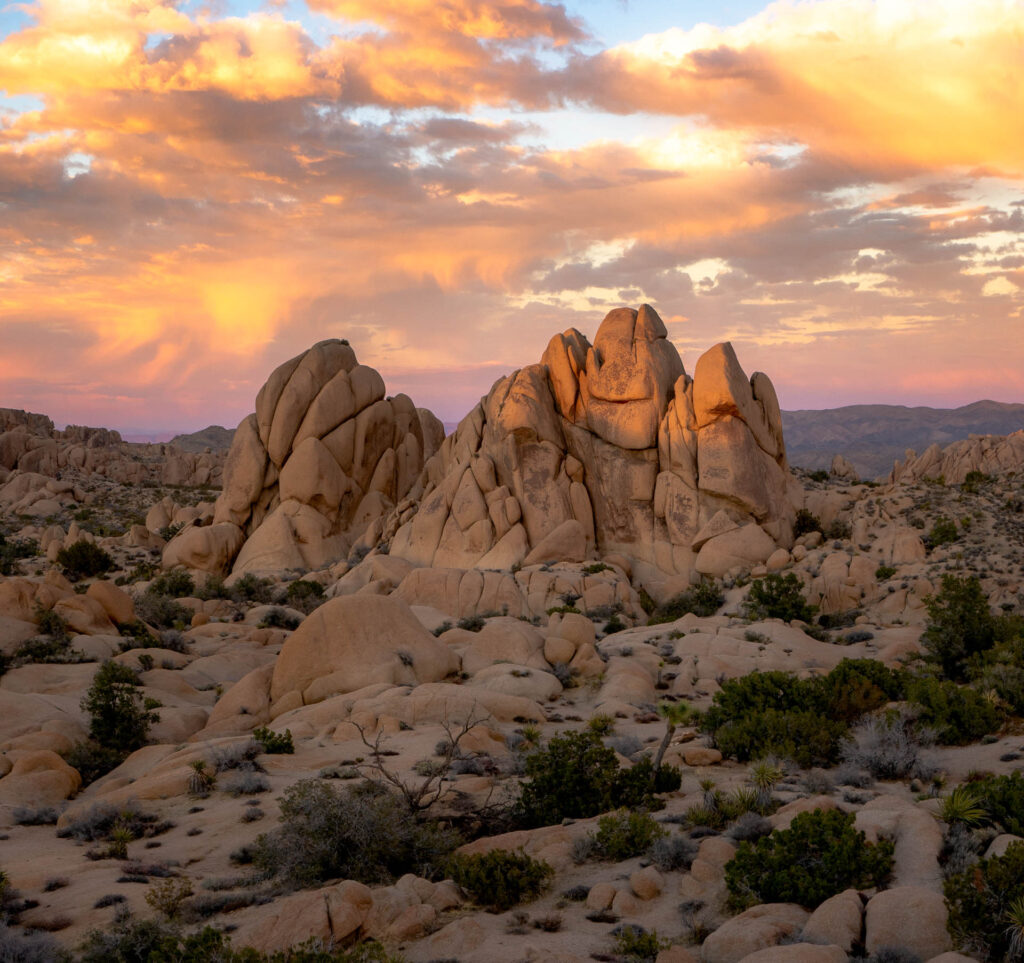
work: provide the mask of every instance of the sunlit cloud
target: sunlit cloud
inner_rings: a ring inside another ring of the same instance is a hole
[[[656,304],[689,368],[708,344],[731,338],[748,368],[769,371],[789,408],[868,400],[944,403],[1021,395],[1024,256],[1022,7],[1018,3],[837,0],[777,4],[733,27],[687,26],[599,51],[575,6],[536,0],[316,0],[281,11],[261,4],[230,16],[165,0],[41,0],[25,7],[30,19],[0,42],[0,244],[0,404],[43,410],[60,420],[179,427],[239,420],[271,367],[325,337],[346,337],[389,384],[453,421],[503,372],[538,359],[551,334],[573,325],[591,335],[609,307],[646,300]],[[579,117],[574,134],[548,146],[543,118]],[[637,117],[667,115],[638,135]]]

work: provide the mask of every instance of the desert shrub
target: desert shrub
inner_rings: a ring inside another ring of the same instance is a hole
[[[30,932],[10,927],[0,918],[0,959],[6,963],[70,963],[71,957],[52,936],[46,933]]]
[[[936,742],[945,745],[965,745],[979,740],[988,733],[994,732],[1001,726],[1002,714],[994,703],[982,693],[968,686],[960,686],[951,681],[919,676],[909,682],[907,688],[907,699],[915,707],[918,723],[934,730]]]
[[[289,584],[285,594],[286,600],[290,606],[306,614],[310,613],[316,608],[323,603],[325,594],[323,586],[318,582],[310,580],[299,580]]]
[[[6,538],[0,531],[0,576],[18,575],[19,571],[18,560],[25,558],[36,557],[39,553],[39,546],[37,541],[33,539]]]
[[[83,842],[110,841],[118,830],[127,830],[133,839],[150,838],[172,829],[172,824],[161,820],[155,814],[144,812],[135,801],[128,801],[120,806],[104,803],[97,803],[84,812],[77,815],[57,832],[58,837],[75,839]]]
[[[925,599],[929,618],[921,642],[931,661],[937,664],[948,678],[961,681],[965,678],[968,662],[973,656],[992,648],[995,642],[995,623],[980,581],[974,576],[959,578],[950,574],[944,574],[939,593]]]
[[[789,759],[804,767],[816,765],[831,765],[838,757],[840,743],[848,728],[844,722],[827,718],[812,710],[781,711],[774,709],[767,709],[727,723],[715,731],[714,740],[721,752],[742,762],[772,756]]]
[[[806,508],[801,508],[796,513],[793,530],[794,537],[798,538],[803,535],[816,531],[822,531],[822,525],[820,519]]]
[[[173,570],[161,574],[152,580],[146,591],[151,594],[173,598],[190,597],[195,591],[195,584],[192,576],[183,570]]]
[[[616,956],[627,963],[653,963],[661,951],[669,946],[669,942],[659,938],[656,930],[646,931],[641,927],[635,924],[624,924],[614,930]]]
[[[648,620],[648,626],[673,622],[687,614],[692,613],[701,617],[712,616],[724,602],[724,597],[715,581],[704,581],[695,587],[679,594],[655,609]]]
[[[65,761],[81,775],[83,788],[110,772],[124,761],[126,754],[122,751],[103,746],[94,740],[87,740],[75,744],[64,755]]]
[[[268,780],[261,774],[255,771],[236,771],[222,783],[223,790],[236,797],[244,795],[248,796],[268,792],[271,788]]]
[[[448,874],[474,901],[495,911],[504,911],[522,902],[532,900],[542,893],[553,873],[552,867],[545,862],[535,860],[523,853],[497,849],[484,854],[465,855],[460,853],[450,859],[447,866]]]
[[[788,622],[794,620],[809,622],[813,619],[815,609],[807,603],[803,593],[803,584],[797,575],[791,572],[784,576],[773,573],[751,583],[748,598],[744,603],[745,615],[752,620],[762,620],[772,618],[777,618]]]
[[[303,780],[286,789],[281,803],[280,827],[258,838],[252,855],[255,866],[300,887],[332,878],[347,878],[369,883],[386,882],[409,871],[429,877],[458,841],[454,833],[429,820],[412,819],[399,798],[374,783],[365,782],[340,790],[317,778]]]
[[[871,659],[844,660],[825,676],[801,680],[793,674],[779,671],[757,672],[723,682],[701,724],[721,751],[742,761],[770,756],[793,759],[803,766],[831,764],[837,758],[841,741],[851,723],[888,702],[902,697],[906,683],[906,673],[890,669]]]
[[[794,902],[812,910],[830,897],[848,888],[868,889],[887,880],[892,868],[893,843],[883,840],[874,845],[868,842],[863,832],[854,829],[854,815],[836,811],[816,811],[798,814],[788,830],[778,830],[754,843],[741,842],[735,856],[725,867],[730,904],[736,909],[767,902]]]
[[[597,829],[590,837],[593,843],[592,854],[597,858],[616,862],[644,854],[657,839],[667,835],[665,830],[647,813],[630,811],[623,809],[599,818]]]
[[[925,538],[926,546],[931,549],[956,541],[960,535],[954,520],[944,517],[939,517]]]
[[[175,878],[171,877],[151,885],[145,897],[146,904],[169,920],[173,920],[180,915],[186,900],[193,895],[193,888],[190,880],[183,878]]]
[[[875,578],[879,581],[885,581],[893,577],[897,573],[897,569],[895,567],[883,564],[876,569],[875,574]]]
[[[84,540],[80,540],[62,549],[57,553],[56,561],[70,581],[75,581],[104,574],[114,567],[113,559],[107,551],[92,543]]]
[[[251,948],[235,950],[224,932],[209,926],[187,935],[175,923],[153,919],[141,920],[125,914],[115,919],[113,925],[89,933],[80,950],[79,963],[226,963],[400,963],[401,957],[389,955],[380,943],[366,942],[344,950],[317,939],[311,939],[295,947],[266,954]],[[254,899],[250,895],[241,901],[241,905],[250,905]]]
[[[273,600],[273,592],[274,584],[272,580],[257,576],[251,572],[245,574],[235,581],[230,589],[231,598],[238,602],[251,602],[259,604],[270,604]]]
[[[194,596],[205,601],[215,599],[231,599],[231,590],[225,586],[223,578],[218,575],[209,575],[203,585],[195,588],[193,592]]]
[[[698,848],[697,843],[681,835],[672,835],[664,834],[654,839],[650,846],[648,853],[652,863],[659,871],[666,872],[677,870],[688,870],[697,854]]]
[[[629,808],[659,808],[661,804],[655,797],[656,793],[673,791],[679,787],[682,778],[678,769],[664,765],[656,772],[650,759],[644,758],[628,769],[619,769],[614,750],[603,744],[598,733],[588,729],[552,738],[546,746],[536,749],[526,757],[525,772],[529,780],[522,788],[518,808],[518,820],[528,826],[550,825],[568,818],[586,818],[623,806]]]
[[[180,626],[184,627],[190,624],[193,615],[192,611],[168,595],[148,592],[143,593],[135,599],[135,608],[138,619],[143,622],[158,628],[168,629]]]
[[[769,819],[753,811],[749,811],[742,814],[726,831],[727,836],[739,842],[744,841],[754,841],[770,834],[773,828]]]
[[[924,749],[934,742],[934,734],[918,725],[912,717],[904,713],[891,712],[881,716],[871,716],[859,723],[843,746],[842,757],[846,764],[866,770],[877,779],[928,778],[933,770],[924,755]]]
[[[125,753],[131,752],[145,744],[150,725],[159,719],[151,704],[141,696],[136,673],[128,667],[108,660],[97,670],[92,683],[81,703],[81,707],[90,717],[89,733],[91,738],[102,747]]]
[[[969,784],[976,795],[984,806],[989,821],[997,824],[1007,833],[1024,837],[1024,774],[1019,770],[1008,775],[992,776]]]
[[[294,754],[294,746],[290,729],[286,729],[284,733],[275,733],[266,727],[258,727],[252,731],[252,738],[262,747],[262,751],[267,754]]]
[[[1004,705],[1015,715],[1024,716],[1024,636],[1015,636],[1004,639],[999,638],[1006,626],[1005,618],[995,619],[997,642],[994,647],[975,656],[968,667],[968,675],[974,685],[983,692],[993,692]]]
[[[1024,842],[1015,842],[1009,846],[1003,856],[984,859],[963,873],[949,877],[944,884],[944,891],[949,912],[948,929],[959,947],[985,961],[1008,961],[1021,959],[1024,946]]]
[[[59,816],[58,811],[53,807],[42,806],[44,807],[16,807],[11,815],[15,825],[26,825],[30,826],[47,825],[53,825],[57,823]]]
[[[265,771],[258,761],[258,757],[263,751],[262,745],[251,738],[244,741],[215,747],[211,754],[212,765],[217,773],[233,770],[241,770],[259,772]]]
[[[269,609],[259,624],[259,628],[279,628],[291,631],[297,628],[301,623],[301,619],[297,616],[291,614],[284,609],[278,606],[274,606]]]
[[[835,519],[824,529],[823,534],[825,540],[829,541],[847,539],[851,538],[851,528],[848,522]]]

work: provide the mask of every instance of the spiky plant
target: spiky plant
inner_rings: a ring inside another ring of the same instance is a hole
[[[749,778],[757,797],[757,804],[758,808],[770,807],[772,803],[772,791],[784,775],[783,769],[775,761],[768,759],[762,759],[752,765],[749,774]]]
[[[1004,915],[1007,922],[1006,934],[1008,942],[1007,960],[1013,963],[1024,959],[1024,894],[1020,894],[1010,903]]]
[[[987,812],[984,802],[979,796],[974,786],[970,784],[962,784],[953,788],[948,795],[943,798],[940,811],[940,818],[950,826],[959,823],[971,828],[975,828],[982,825],[987,819]]]

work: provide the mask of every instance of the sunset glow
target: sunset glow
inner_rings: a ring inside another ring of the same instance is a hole
[[[786,409],[875,402],[953,406],[980,399],[1024,401],[1024,5],[1018,0],[798,0],[758,4],[671,4],[654,0],[219,0],[37,0],[0,9],[0,405],[45,412],[57,421],[177,431],[239,422],[271,368],[323,338],[344,336],[389,385],[450,421],[461,417],[501,373],[538,360],[551,334],[575,326],[591,337],[606,310],[624,304],[654,303],[690,370],[700,350],[731,339],[747,371],[767,370]]]

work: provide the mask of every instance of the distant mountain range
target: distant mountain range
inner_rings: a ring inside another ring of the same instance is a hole
[[[832,409],[783,411],[783,430],[790,465],[811,469],[828,469],[835,454],[842,454],[853,463],[863,479],[889,474],[895,460],[902,460],[908,447],[920,453],[934,443],[944,446],[973,434],[1005,435],[1024,427],[1024,404],[1010,404],[984,400],[954,409],[884,405],[856,405]]]

